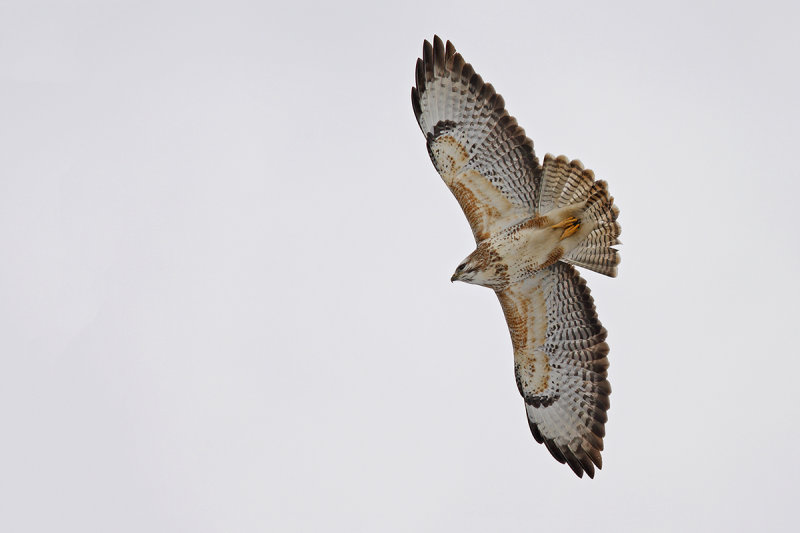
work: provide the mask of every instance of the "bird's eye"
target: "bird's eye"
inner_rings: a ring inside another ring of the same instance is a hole
[[[466,265],[467,264],[462,264],[457,267],[456,271],[459,272],[463,271]]]

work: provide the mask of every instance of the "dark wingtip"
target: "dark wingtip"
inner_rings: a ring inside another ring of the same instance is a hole
[[[419,95],[418,91],[416,87],[411,87],[411,95],[412,107],[416,118],[418,122],[422,113],[421,106],[419,99]]]
[[[568,465],[579,478],[583,477],[584,470],[580,462],[576,456],[568,449],[561,450],[562,451]]]
[[[535,440],[540,444],[544,442],[544,440],[538,428],[535,423],[534,423],[526,416],[528,420],[529,428]]]
[[[433,46],[429,41],[425,40],[423,46],[422,63],[426,74],[425,78],[427,81],[427,74],[429,70],[432,75],[433,53]]]
[[[418,58],[415,67],[415,79],[416,85],[419,91],[424,91],[426,82],[424,61],[420,58]]]
[[[446,56],[448,58],[452,58],[455,54],[455,48],[451,41],[447,40],[445,44]]]
[[[434,75],[437,77],[443,77],[445,73],[445,61],[446,59],[444,43],[437,35],[435,35],[433,45],[433,57]]]
[[[544,439],[544,443],[546,447],[551,454],[558,462],[563,464],[567,462],[567,458],[565,456],[552,439]]]

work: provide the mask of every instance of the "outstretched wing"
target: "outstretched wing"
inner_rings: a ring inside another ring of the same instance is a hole
[[[599,322],[589,289],[574,267],[559,262],[527,279],[497,293],[510,331],[514,350],[516,382],[524,400],[530,428],[535,439],[546,447],[559,462],[568,464],[580,478],[584,472],[594,477],[594,466],[602,467],[601,454],[609,405],[610,385],[607,380],[608,346],[605,342],[606,331]]]
[[[505,109],[504,99],[467,64],[449,41],[445,44],[436,35],[432,44],[425,40],[422,57],[416,63],[416,87],[412,87],[412,103],[417,120],[426,139],[431,160],[463,209],[477,242],[510,225],[534,214],[535,199],[539,186],[539,167],[532,142]]]

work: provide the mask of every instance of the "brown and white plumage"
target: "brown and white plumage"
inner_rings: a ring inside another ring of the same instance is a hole
[[[425,42],[416,66],[416,87],[412,87],[412,104],[433,164],[460,204],[470,224],[478,247],[460,264],[452,279],[491,287],[498,295],[512,338],[517,386],[524,400],[531,433],[559,462],[568,464],[576,474],[593,476],[595,467],[600,468],[610,391],[606,377],[608,346],[588,288],[572,264],[615,277],[619,256],[612,246],[619,243],[618,213],[604,181],[595,181],[593,173],[578,162],[546,155],[541,166],[524,131],[505,109],[504,99],[467,64],[450,43],[434,37],[433,43]]]

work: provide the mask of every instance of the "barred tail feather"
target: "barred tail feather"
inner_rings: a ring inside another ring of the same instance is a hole
[[[594,228],[581,243],[561,260],[568,263],[586,268],[611,277],[615,277],[620,259],[619,251],[612,247],[621,244],[618,238],[622,229],[617,220],[620,211],[614,204],[613,198],[609,195],[606,182],[601,179],[593,183],[581,218],[591,221]]]
[[[545,213],[554,209],[581,202],[587,198],[594,180],[594,173],[590,170],[586,170],[579,160],[570,161],[563,155],[556,157],[548,153],[544,158],[542,165],[542,173],[540,190],[538,198],[537,212]]]

